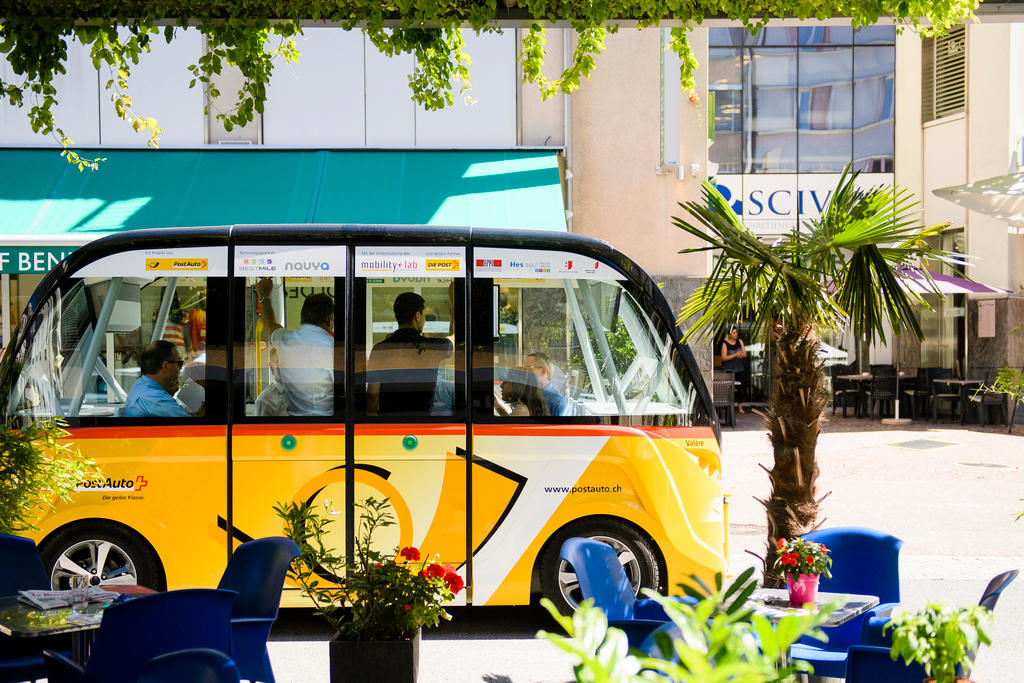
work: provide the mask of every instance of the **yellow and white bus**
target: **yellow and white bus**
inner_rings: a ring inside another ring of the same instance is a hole
[[[139,231],[101,239],[73,253],[45,278],[29,302],[0,368],[7,420],[66,419],[75,445],[103,466],[103,484],[85,486],[41,522],[36,538],[54,587],[65,587],[73,574],[90,574],[98,583],[146,585],[157,589],[215,585],[236,543],[283,532],[272,505],[283,500],[322,502],[338,514],[332,537],[338,548],[351,551],[357,521],[353,504],[370,496],[390,498],[397,521],[386,543],[416,546],[458,568],[469,588],[459,598],[473,605],[524,605],[541,594],[571,605],[579,595],[573,574],[559,559],[560,542],[574,534],[599,538],[614,546],[634,585],[666,590],[692,573],[707,578],[726,567],[726,514],[721,486],[720,432],[707,390],[658,285],[631,260],[601,241],[539,232],[394,226],[244,226]],[[181,368],[173,387],[182,416],[139,415],[130,398],[156,375],[142,352],[164,338],[178,356],[164,359]],[[327,294],[333,320],[314,329],[301,311],[311,296]],[[411,331],[396,315],[398,297],[420,303]],[[403,335],[415,353],[373,353]],[[322,392],[317,410],[304,400],[314,390]],[[314,351],[295,353],[300,343],[319,344]],[[286,331],[293,347],[280,347]]]

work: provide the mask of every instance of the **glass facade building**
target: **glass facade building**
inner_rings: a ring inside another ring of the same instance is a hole
[[[713,101],[714,137],[708,160],[718,164],[719,174],[800,173],[837,173],[852,161],[856,170],[872,173],[892,173],[894,169],[894,111],[895,27],[874,26],[855,30],[846,26],[765,28],[753,36],[743,28],[709,28],[709,90]]]

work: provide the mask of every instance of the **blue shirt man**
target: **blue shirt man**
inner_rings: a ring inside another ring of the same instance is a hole
[[[188,417],[188,413],[176,402],[171,392],[178,387],[181,364],[175,344],[165,340],[159,340],[146,346],[140,356],[140,368],[142,375],[132,386],[126,400],[125,417]]]
[[[538,382],[550,415],[559,416],[566,414],[567,400],[558,390],[552,380],[552,371],[550,361],[545,354],[536,352],[527,356],[524,360],[525,367],[538,376]]]

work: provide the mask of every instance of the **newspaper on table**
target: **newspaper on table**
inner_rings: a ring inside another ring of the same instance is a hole
[[[70,607],[72,603],[71,590],[21,590],[19,594],[19,601],[41,610],[46,610]],[[115,596],[98,586],[91,586],[87,597],[89,602],[109,602]]]

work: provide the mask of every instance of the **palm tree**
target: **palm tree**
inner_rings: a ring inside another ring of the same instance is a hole
[[[931,247],[925,239],[938,234],[946,224],[923,228],[910,217],[915,203],[908,191],[890,186],[859,190],[848,165],[822,216],[767,244],[742,223],[713,185],[704,182],[704,201],[681,204],[695,222],[676,217],[672,223],[708,244],[681,253],[715,250],[718,257],[709,277],[688,299],[678,318],[680,322],[699,315],[686,336],[708,340],[741,318],[752,318],[752,338],[767,330],[777,350],[777,364],[765,417],[774,453],[774,466],[769,472],[771,492],[767,500],[761,500],[767,511],[768,533],[765,561],[766,584],[779,586],[780,578],[772,571],[777,539],[795,537],[814,528],[818,514],[816,445],[827,397],[823,384],[823,362],[818,359],[819,332],[853,324],[865,339],[885,341],[884,320],[896,331],[906,329],[924,339],[914,309],[929,305],[917,294],[900,285],[901,269],[917,268],[930,281],[924,259],[955,261],[953,255]]]

